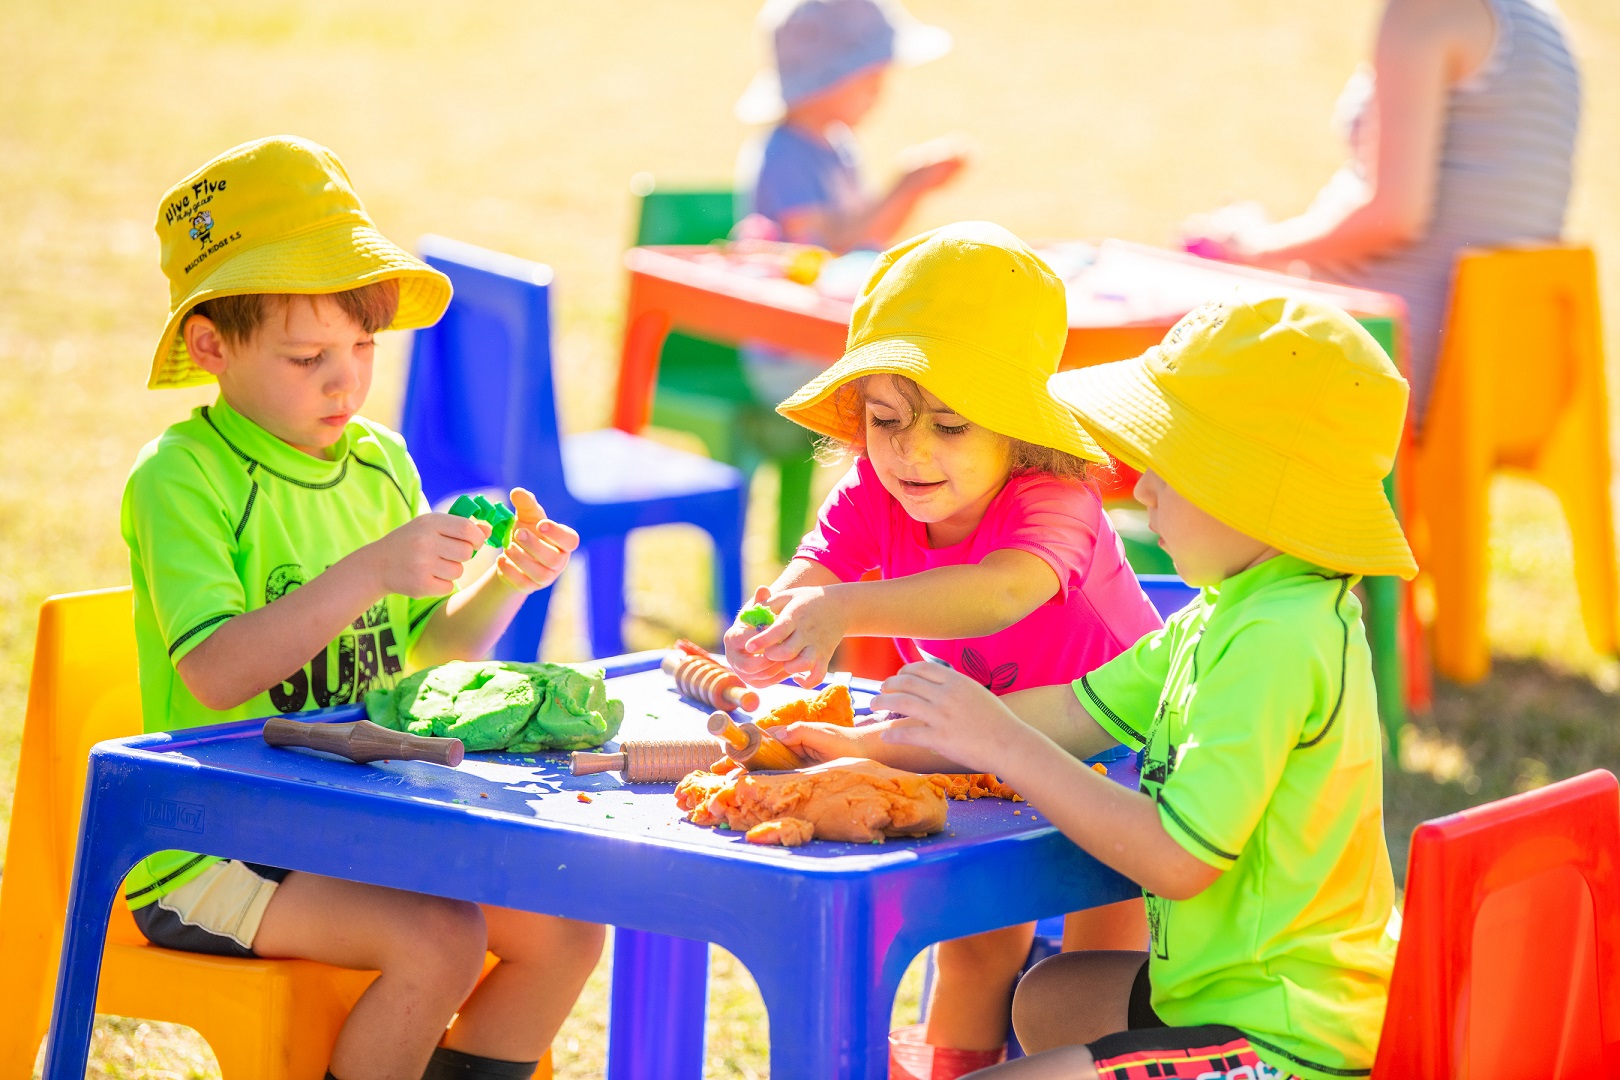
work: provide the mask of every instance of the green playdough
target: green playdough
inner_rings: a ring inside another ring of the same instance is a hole
[[[767,606],[763,604],[754,604],[742,610],[739,614],[738,619],[745,624],[758,628],[770,625],[774,622],[775,618],[773,611]]]
[[[482,521],[491,526],[491,534],[486,542],[490,547],[503,548],[509,543],[516,516],[514,512],[502,503],[491,503],[484,495],[460,495],[447,511],[452,515]]]
[[[546,750],[579,750],[597,746],[617,735],[623,716],[623,702],[608,697],[601,672],[548,663],[474,662],[455,661],[406,676],[392,689],[372,690],[364,698],[369,719],[382,726],[419,735],[460,738],[468,751],[505,750],[523,754]]]

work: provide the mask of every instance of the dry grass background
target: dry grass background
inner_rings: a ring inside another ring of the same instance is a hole
[[[44,595],[127,580],[116,515],[124,473],[139,446],[207,395],[145,392],[143,375],[167,307],[150,222],[167,185],[224,147],[269,133],[296,132],[336,148],[383,230],[403,242],[435,230],[556,266],[565,424],[577,430],[606,422],[623,294],[619,255],[631,228],[628,177],[645,169],[670,182],[727,182],[743,130],[729,107],[754,69],[753,0],[705,0],[663,5],[617,0],[451,5],[412,0],[289,0],[273,5],[6,1],[0,37],[0,837],[7,817],[37,605]],[[925,206],[917,227],[988,216],[1029,237],[1119,236],[1162,243],[1182,217],[1232,197],[1259,197],[1277,214],[1298,210],[1342,156],[1326,121],[1341,82],[1367,49],[1375,0],[1305,5],[1277,0],[1140,0],[1122,5],[1090,0],[915,0],[914,10],[957,34],[951,57],[893,79],[889,97],[862,135],[874,177],[904,144],[954,130],[975,141],[979,158],[958,185]],[[1399,860],[1415,820],[1589,767],[1620,763],[1615,721],[1620,669],[1584,645],[1570,583],[1568,542],[1549,497],[1507,480],[1495,490],[1491,635],[1507,662],[1480,688],[1441,687],[1438,707],[1389,781],[1390,834]],[[1620,314],[1620,7],[1608,0],[1565,0],[1585,74],[1586,108],[1569,233],[1598,244],[1611,320]],[[638,641],[702,622],[701,576],[677,569],[702,547],[679,533],[638,543],[633,606],[654,619],[636,629]],[[133,1021],[107,1021],[98,1031],[94,1077],[209,1077],[212,1058],[186,1033]],[[717,956],[709,1074],[765,1075],[763,1023],[745,971]],[[601,971],[557,1044],[560,1076],[600,1074],[603,990]],[[397,418],[404,342],[391,340],[368,413]],[[584,647],[566,602],[547,643],[553,656],[579,656]],[[763,513],[750,543],[751,576],[770,575]],[[768,508],[768,476],[754,496]]]

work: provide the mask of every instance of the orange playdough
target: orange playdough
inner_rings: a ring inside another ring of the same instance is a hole
[[[730,829],[747,833],[749,841],[793,846],[812,838],[848,842],[874,842],[889,836],[926,836],[944,829],[947,803],[941,789],[927,776],[895,769],[866,759],[845,758],[791,772],[723,777],[705,772],[692,772],[676,787],[676,801],[692,823],[709,826],[724,824]],[[784,819],[794,819],[805,827],[787,824]]]
[[[764,730],[797,722],[817,722],[849,727],[855,725],[852,700],[847,686],[836,682],[826,687],[812,698],[800,698],[778,707],[755,722]]]
[[[991,773],[972,774],[932,774],[928,779],[940,786],[945,797],[957,801],[990,797],[1006,799],[1015,802],[1024,802],[1023,797]]]

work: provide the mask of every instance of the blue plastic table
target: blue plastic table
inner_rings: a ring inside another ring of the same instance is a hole
[[[751,845],[735,834],[683,822],[667,785],[623,785],[615,774],[570,778],[565,755],[472,755],[456,770],[413,761],[358,765],[315,753],[272,749],[260,739],[260,720],[106,742],[93,748],[44,1073],[46,1080],[77,1080],[84,1075],[106,925],[123,877],[138,860],[159,849],[178,848],[651,932],[618,935],[616,950],[662,957],[668,976],[698,986],[696,1003],[667,995],[668,986],[616,994],[609,1053],[614,1076],[696,1080],[702,1055],[680,1050],[681,1026],[702,1015],[702,979],[689,948],[672,969],[662,935],[720,944],[746,964],[760,987],[770,1018],[771,1075],[776,1078],[885,1078],[891,1002],[911,958],[932,942],[1139,895],[1128,881],[1096,862],[1047,825],[1038,808],[991,799],[950,803],[947,831],[935,837],[867,845],[815,842],[795,850]],[[693,737],[708,713],[680,699],[657,666],[658,653],[609,660],[610,692],[627,703],[623,737]],[[1134,754],[1109,763],[1113,776],[1134,786]],[[359,718],[353,705],[322,714],[333,722]],[[858,705],[872,691],[856,684]]]

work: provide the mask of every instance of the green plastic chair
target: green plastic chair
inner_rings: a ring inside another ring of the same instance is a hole
[[[701,440],[712,457],[731,465],[749,478],[761,463],[775,463],[780,479],[777,551],[784,562],[793,556],[809,521],[814,442],[807,431],[776,414],[773,403],[759,400],[746,380],[737,348],[671,331],[661,352],[651,419],[653,426],[690,433]],[[737,218],[731,190],[659,190],[638,188],[637,245],[681,245],[706,244],[726,237]]]

